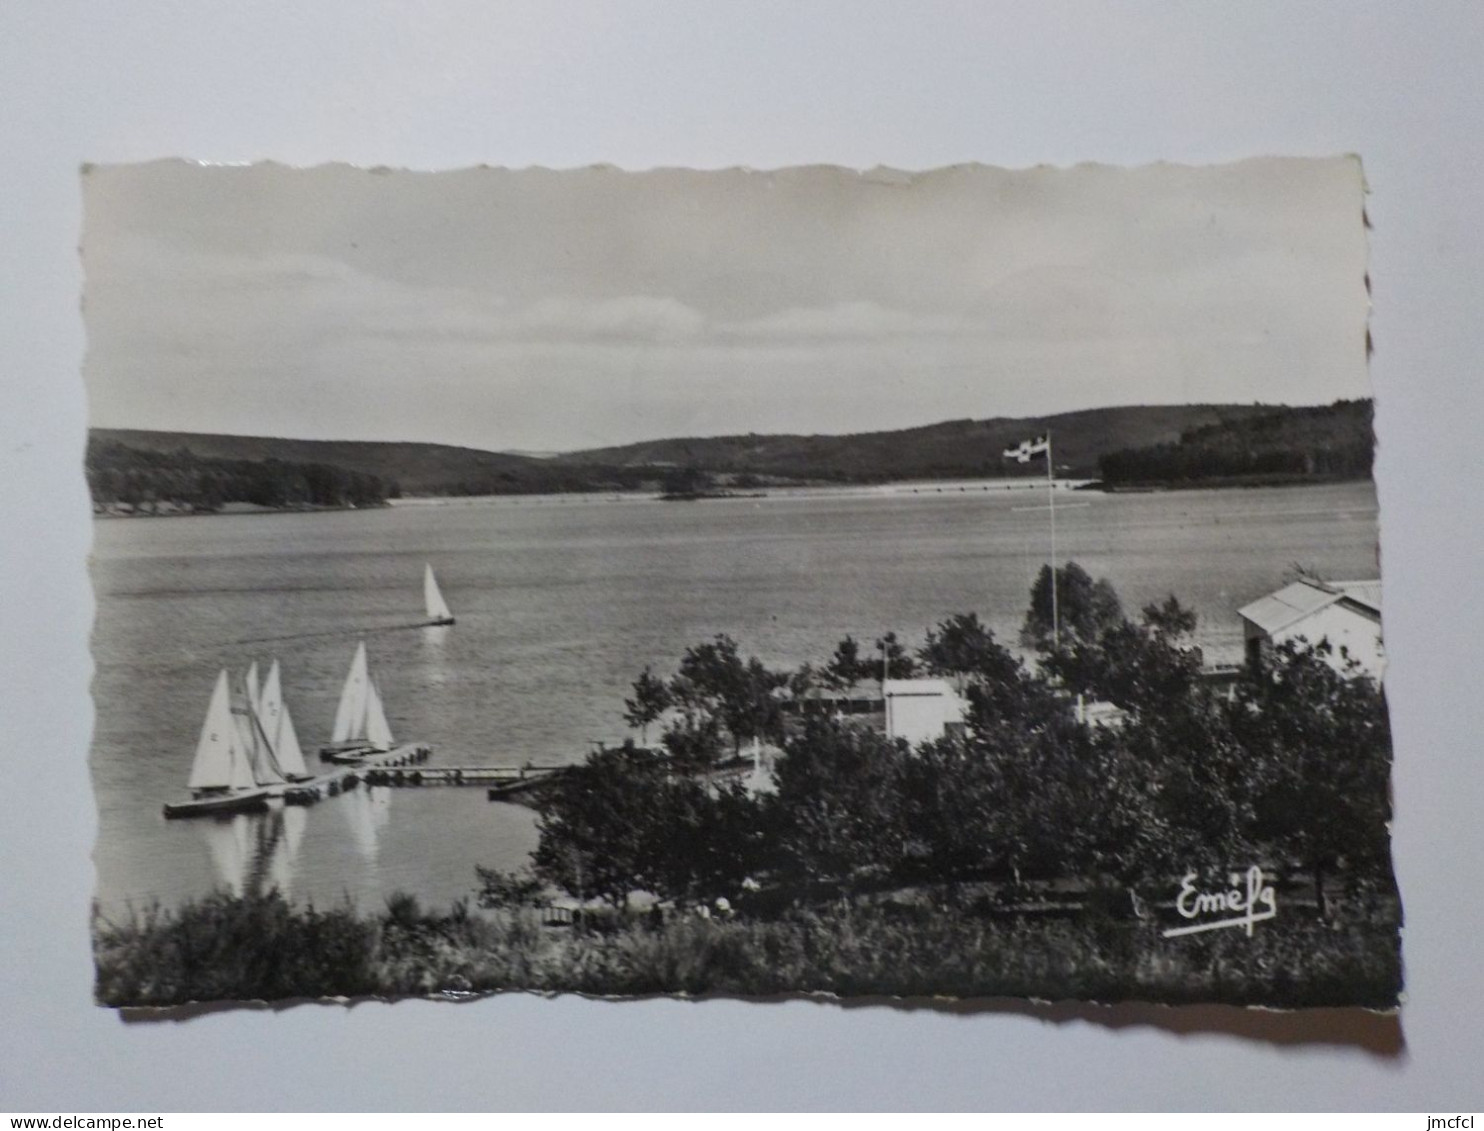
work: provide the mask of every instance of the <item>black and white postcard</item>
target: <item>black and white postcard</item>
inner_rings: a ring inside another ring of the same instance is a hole
[[[85,169],[83,254],[95,581],[96,1000],[113,1007],[501,992],[1110,1001],[1394,1009],[1401,991],[1400,904],[1389,857],[1390,779],[1370,389],[1364,180],[1358,160],[1336,156],[1195,167],[887,170],[397,170],[160,162]]]

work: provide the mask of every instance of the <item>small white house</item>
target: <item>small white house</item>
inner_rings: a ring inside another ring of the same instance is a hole
[[[906,739],[912,745],[940,738],[951,731],[962,728],[969,706],[946,679],[935,678],[886,680],[883,687],[886,713],[886,733],[889,737]]]
[[[1260,669],[1274,646],[1293,640],[1303,640],[1316,645],[1326,639],[1333,648],[1328,662],[1338,670],[1347,671],[1347,660],[1357,663],[1359,672],[1380,681],[1384,668],[1381,628],[1381,585],[1379,580],[1322,582],[1299,580],[1238,610],[1243,622],[1247,662],[1253,669]]]

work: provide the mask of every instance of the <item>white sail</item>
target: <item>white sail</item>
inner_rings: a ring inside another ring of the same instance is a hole
[[[365,738],[365,726],[369,681],[365,644],[361,641],[358,645],[338,703],[332,734],[332,743],[342,743],[353,738]]]
[[[232,788],[245,788],[253,785],[250,765],[243,749],[237,723],[232,713],[227,672],[219,672],[199,739],[188,786],[192,790]]]
[[[390,750],[394,742],[379,693],[374,683],[368,680],[367,710],[364,736],[371,745],[380,750]]]
[[[426,611],[429,620],[434,622],[452,620],[452,614],[442,595],[430,565],[425,565],[424,587]]]
[[[247,693],[238,701],[233,703],[232,710],[241,748],[244,754],[252,780],[249,784],[266,785],[283,783],[286,779],[277,764],[273,749],[260,717],[254,709],[255,694]]]
[[[276,657],[271,665],[259,699],[259,716],[273,751],[278,768],[287,778],[300,778],[309,776],[290,713],[282,697],[280,665]]]
[[[257,661],[253,661],[248,668],[245,680],[247,702],[253,711],[260,719],[262,717],[260,683]]]

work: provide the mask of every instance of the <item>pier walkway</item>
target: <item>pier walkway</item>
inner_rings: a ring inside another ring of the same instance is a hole
[[[541,765],[529,763],[518,765],[431,767],[423,765],[431,755],[433,749],[425,744],[408,744],[389,751],[367,755],[350,764],[335,764],[309,780],[288,784],[281,794],[286,804],[310,805],[361,784],[403,787],[438,786],[487,786],[491,800],[516,794],[566,769],[564,765]]]

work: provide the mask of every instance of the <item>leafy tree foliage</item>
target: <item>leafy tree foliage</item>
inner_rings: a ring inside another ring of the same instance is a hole
[[[836,690],[844,690],[859,680],[868,676],[870,670],[869,665],[861,660],[859,643],[852,636],[848,635],[840,641],[825,668],[823,675],[828,685]]]
[[[1096,581],[1075,561],[1055,570],[1056,606],[1053,610],[1051,566],[1043,566],[1032,588],[1030,605],[1021,633],[1021,642],[1024,647],[1045,650],[1053,646],[1056,636],[1062,642],[1094,640],[1103,629],[1119,623],[1123,617],[1121,604],[1110,582],[1105,579]]]
[[[917,676],[917,664],[913,657],[899,641],[895,632],[888,632],[875,641],[878,678],[883,674],[892,679],[909,679]]]
[[[540,801],[540,840],[533,859],[537,875],[582,899],[597,896],[617,907],[625,904],[631,891],[643,885],[651,873],[646,832],[662,777],[662,767],[654,756],[628,743],[619,748],[603,749],[591,753],[584,764],[558,777]]]
[[[808,717],[801,733],[789,740],[775,771],[777,791],[773,801],[774,829],[786,871],[797,881],[822,880],[846,881],[890,871],[901,858],[905,833],[899,800],[901,771],[907,757],[905,745],[889,740],[878,732],[819,717]]]
[[[561,775],[539,801],[541,837],[534,859],[537,876],[581,898],[595,897],[621,908],[635,889],[649,891],[680,902],[704,901],[721,894],[734,894],[746,876],[758,866],[764,845],[756,805],[737,784],[710,789],[703,781],[677,772],[663,759],[629,744],[619,748],[597,750],[582,764]],[[519,881],[491,874],[485,877],[487,899],[523,897],[527,890]]]
[[[1226,715],[1232,734],[1250,762],[1257,833],[1312,876],[1317,904],[1325,911],[1324,878],[1345,866],[1354,887],[1357,878],[1374,884],[1386,876],[1389,847],[1391,741],[1388,718],[1380,688],[1369,678],[1337,671],[1329,661],[1331,646],[1326,642],[1313,647],[1291,641],[1280,645],[1261,675],[1243,682]]]
[[[653,674],[647,666],[633,684],[633,698],[625,700],[625,721],[631,726],[641,730],[641,741],[647,746],[648,726],[658,720],[672,705],[674,701],[667,684]]]
[[[781,732],[782,712],[777,692],[789,682],[787,674],[770,671],[756,657],[742,660],[736,642],[722,633],[711,641],[688,649],[670,686],[671,699],[692,719],[691,728],[704,725],[707,720],[720,725],[731,736],[734,753],[739,752],[743,742],[751,739],[776,736]]]

